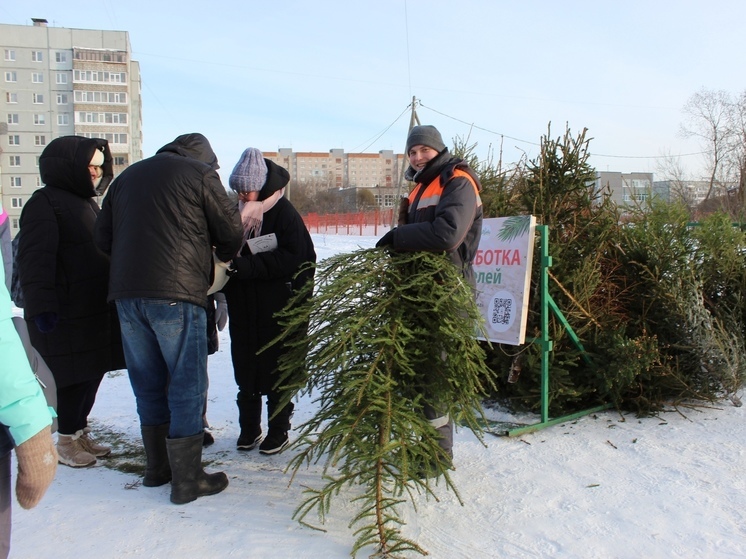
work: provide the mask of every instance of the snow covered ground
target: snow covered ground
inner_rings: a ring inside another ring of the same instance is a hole
[[[407,504],[400,509],[406,524],[402,531],[438,559],[531,558],[645,559],[746,557],[746,409],[726,402],[716,407],[691,407],[644,419],[608,411],[515,438],[487,436],[485,448],[469,430],[456,431],[454,480],[464,505],[441,484],[435,488],[439,500],[419,496],[415,508]],[[227,328],[221,334],[221,350],[209,358],[210,384],[208,416],[217,442],[203,453],[207,471],[224,470],[231,481],[225,492],[180,506],[169,503],[170,486],[143,488],[138,476],[107,468],[104,458],[93,468],[78,470],[60,465],[54,483],[38,507],[27,512],[14,503],[11,557],[17,559],[100,559],[138,557],[165,559],[218,558],[297,559],[333,559],[349,557],[354,538],[347,524],[356,509],[344,493],[332,501],[332,510],[323,532],[304,527],[291,518],[306,485],[319,487],[319,467],[310,466],[289,486],[290,475],[284,472],[290,451],[271,457],[235,451],[238,425]],[[113,372],[104,379],[91,417],[95,431],[120,434],[122,443],[115,446],[113,461],[140,440],[134,400],[125,372]],[[319,258],[374,245],[376,237],[313,236]],[[293,420],[297,425],[314,412],[310,400],[300,400]],[[373,549],[357,554],[365,559]]]

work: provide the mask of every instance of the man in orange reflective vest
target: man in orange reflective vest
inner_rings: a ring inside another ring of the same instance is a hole
[[[420,251],[445,252],[477,294],[472,264],[481,238],[483,214],[480,195],[481,185],[475,173],[464,160],[451,155],[443,142],[440,132],[432,125],[414,126],[407,137],[406,150],[410,164],[405,174],[405,178],[416,183],[408,197],[402,199],[398,226],[385,234],[377,243],[377,247],[389,246],[398,251]],[[437,406],[426,405],[424,413],[440,435],[440,445],[448,457],[453,458],[453,424],[448,416],[438,412]]]

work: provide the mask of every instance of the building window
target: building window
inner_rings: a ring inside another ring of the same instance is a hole
[[[46,119],[44,114],[34,114],[33,121],[35,126],[36,125],[45,125],[46,123]]]
[[[68,103],[68,94],[64,93],[58,93],[56,97],[57,99],[57,105],[67,105]]]
[[[56,52],[55,55],[55,61],[58,63],[66,63],[67,59],[66,52]]]
[[[103,113],[81,112],[75,112],[75,122],[82,124],[127,124],[127,113]]]
[[[17,82],[17,72],[13,71],[6,71],[5,74],[5,82],[13,83]]]
[[[9,158],[9,166],[12,167],[20,167],[21,164],[19,155],[10,155]]]
[[[88,132],[79,134],[88,138],[94,138],[105,139],[111,144],[119,144],[128,145],[128,135],[125,133],[93,133]]]
[[[11,187],[18,188],[20,188],[22,185],[21,177],[19,176],[12,176],[11,175],[10,180]],[[21,206],[17,206],[15,207],[19,207]]]
[[[42,186],[41,180],[39,176],[37,176],[36,179],[36,187],[38,188]],[[37,166],[38,168],[38,163]]]
[[[12,104],[17,104],[18,102],[18,97],[17,93],[13,92],[6,92],[6,102]]]
[[[20,144],[20,135],[9,135],[8,138],[8,145],[15,146],[19,146]]]
[[[76,90],[74,93],[74,101],[77,103],[94,103],[117,104],[127,104],[127,93],[125,92],[88,91],[84,90]]]
[[[123,166],[127,165],[127,157],[125,156],[114,156],[114,165],[119,166]]]
[[[37,135],[35,136],[34,145],[37,146],[45,146],[46,144],[46,139],[44,135]]]
[[[78,82],[107,83],[127,83],[126,73],[84,70],[73,70],[73,81]]]
[[[57,73],[56,76],[56,83],[59,84],[67,84],[68,82],[68,77],[66,73]]]
[[[43,73],[33,72],[32,75],[32,83],[43,83]]]
[[[12,218],[12,227],[14,230],[18,230],[19,228],[19,218]]]
[[[32,96],[32,102],[35,104],[43,104],[44,102],[44,95],[35,93]]]
[[[126,53],[118,51],[118,52],[101,51],[97,50],[90,51],[76,50],[74,56],[76,60],[98,61],[122,63],[126,62]]]
[[[16,59],[16,55],[15,50],[9,49],[5,49],[4,54],[4,59],[7,61],[15,61]]]
[[[67,114],[58,114],[57,117],[57,124],[61,126],[64,126],[69,125],[69,115]]]
[[[41,51],[32,51],[32,61],[35,62],[43,62],[43,52]]]
[[[7,116],[7,123],[10,125],[18,125],[19,123],[19,114],[17,113],[9,113]]]
[[[23,204],[23,199],[20,197],[12,197],[11,200],[11,207],[14,208],[22,208]],[[11,177],[11,179],[16,178],[20,180],[20,177]]]

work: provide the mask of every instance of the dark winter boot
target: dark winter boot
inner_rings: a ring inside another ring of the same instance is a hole
[[[438,455],[433,457],[420,467],[417,472],[418,477],[422,479],[438,477],[443,471],[453,469],[453,434],[454,430],[453,423],[448,415],[441,415],[434,409],[426,404],[424,411],[425,416],[438,433],[438,444],[441,450]]]
[[[262,440],[261,420],[262,404],[261,396],[255,396],[247,397],[243,393],[239,392],[237,403],[239,411],[239,418],[240,434],[237,443],[237,449],[243,451],[253,450]]]
[[[203,432],[193,436],[175,439],[165,439],[172,472],[171,502],[177,504],[183,504],[193,501],[199,497],[216,494],[224,490],[228,485],[228,480],[226,474],[222,472],[208,474],[203,470],[201,460],[202,454]]]
[[[170,423],[166,423],[158,426],[141,426],[141,433],[146,456],[146,469],[144,478],[142,484],[146,487],[156,487],[161,486],[171,481],[172,476],[166,444],[166,440],[168,436]]]
[[[276,408],[276,403],[272,401],[268,401],[269,427],[267,436],[260,445],[259,450],[261,454],[270,455],[279,453],[289,445],[289,441],[288,432],[291,426],[290,421],[294,409],[294,405],[291,401],[282,409],[275,414]]]

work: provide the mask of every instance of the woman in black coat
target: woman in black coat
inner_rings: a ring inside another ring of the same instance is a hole
[[[283,195],[289,176],[287,170],[264,158],[259,150],[251,148],[245,150],[229,179],[229,186],[239,194],[239,204],[248,242],[244,243],[239,256],[233,259],[235,274],[224,288],[228,307],[231,350],[235,377],[239,390],[237,400],[241,433],[236,444],[239,450],[250,450],[261,442],[259,449],[262,454],[274,454],[282,451],[289,443],[288,434],[293,407],[292,402],[278,410],[281,393],[275,388],[278,359],[284,350],[280,343],[256,354],[282,331],[275,314],[284,308],[295,290],[313,278],[313,268],[295,276],[305,263],[315,263],[316,256],[312,240],[299,213]],[[261,427],[262,395],[267,395],[268,432],[263,441]]]
[[[54,139],[42,152],[39,162],[41,178],[45,186],[35,192],[25,205],[21,215],[17,261],[19,276],[24,299],[24,313],[32,344],[40,353],[53,373],[57,387],[59,431],[57,445],[60,463],[75,467],[89,466],[110,452],[110,448],[95,442],[91,436],[87,421],[103,376],[107,371],[125,368],[116,310],[107,301],[109,274],[109,258],[95,247],[92,231],[100,208],[94,197],[103,193],[113,177],[112,157],[106,140],[67,136]]]

